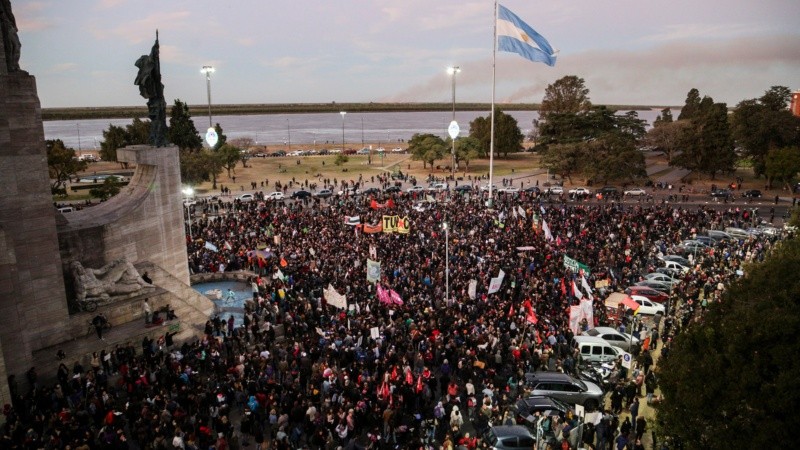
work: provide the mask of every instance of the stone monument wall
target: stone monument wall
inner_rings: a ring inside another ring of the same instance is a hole
[[[123,256],[133,262],[148,261],[160,267],[182,282],[189,284],[189,278],[184,227],[184,211],[181,194],[178,148],[172,147],[134,146],[116,150],[119,161],[136,164],[136,170],[129,184],[121,189],[119,194],[94,207],[59,216],[58,233],[64,273],[69,273],[67,265],[70,260],[77,259],[88,267],[96,268]]]

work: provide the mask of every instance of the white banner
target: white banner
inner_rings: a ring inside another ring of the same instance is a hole
[[[380,280],[380,271],[381,271],[380,267],[381,265],[379,261],[376,261],[369,259],[367,261],[367,282],[374,283]]]
[[[476,298],[477,280],[473,279],[469,282],[468,290],[468,294],[470,298],[470,299],[475,300]]]
[[[345,295],[340,294],[329,284],[328,288],[324,289],[323,292],[324,297],[328,304],[337,308],[342,309],[347,308],[347,304]]]
[[[497,277],[491,279],[488,291],[488,294],[491,294],[497,292],[500,288],[502,284],[505,274],[501,269]]]

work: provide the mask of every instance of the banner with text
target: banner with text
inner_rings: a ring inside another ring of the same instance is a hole
[[[410,222],[407,216],[402,218],[397,215],[389,216],[391,215],[384,215],[382,221],[382,227],[384,233],[389,233],[396,232],[402,234],[408,234],[410,229]]]
[[[590,274],[590,270],[588,266],[584,264],[565,255],[564,254],[563,261],[563,266],[570,269],[577,274],[582,270],[587,278]]]

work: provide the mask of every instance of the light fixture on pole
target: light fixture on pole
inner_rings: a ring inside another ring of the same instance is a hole
[[[212,123],[211,104],[211,90],[210,85],[211,73],[214,73],[215,71],[214,67],[210,66],[203,66],[200,72],[206,75],[207,87],[208,113],[209,123],[209,127],[206,134],[206,141],[210,147],[214,147],[218,141],[218,136],[214,128]]]
[[[188,235],[190,242],[192,238],[191,231],[191,226],[192,222],[190,209],[192,204],[190,200],[194,193],[193,188],[189,187],[185,187],[187,188],[182,189],[182,193],[186,196],[184,203],[186,207],[187,214],[186,216]]]
[[[348,114],[344,111],[340,111],[340,112],[342,119],[342,154],[344,154],[345,150],[345,115]]]
[[[445,232],[446,256],[446,261],[445,274],[446,278],[445,282],[446,288],[446,298],[445,300],[446,304],[449,304],[449,233],[448,226],[447,222],[443,222],[442,226]]]
[[[451,138],[453,141],[452,152],[452,156],[451,175],[454,179],[454,173],[456,164],[455,145],[455,139],[458,134],[458,128],[457,123],[455,119],[455,110],[456,88],[456,76],[461,70],[459,66],[453,66],[448,68],[448,72],[452,77],[452,121],[449,129]],[[454,137],[452,130],[455,123],[455,129],[457,130]]]

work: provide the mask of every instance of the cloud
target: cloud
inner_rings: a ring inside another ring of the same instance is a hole
[[[255,39],[251,37],[240,37],[242,38],[237,38],[236,41],[239,45],[247,47],[253,46],[255,43]]]
[[[529,62],[513,55],[498,53],[497,86],[496,102],[540,102],[546,86],[564,75],[575,75],[584,78],[594,103],[680,104],[690,88],[698,88],[703,95],[711,95],[715,100],[734,104],[743,99],[759,95],[770,86],[778,84],[789,85],[800,70],[800,37],[793,35],[774,35],[763,37],[743,37],[711,42],[669,42],[638,50],[591,50],[574,54],[561,54],[555,68]],[[459,98],[469,101],[487,101],[486,91],[491,89],[491,57],[461,63],[462,71],[458,79]],[[443,76],[435,75],[395,95],[388,97],[384,101],[428,101],[441,97]]]
[[[53,26],[54,21],[43,16],[40,12],[45,11],[45,4],[42,2],[28,2],[15,9],[14,11],[17,27],[22,32],[32,32],[45,30]]]
[[[751,34],[760,30],[754,29],[752,24],[733,24],[729,23],[714,25],[706,23],[699,24],[684,24],[670,25],[665,27],[663,31],[653,34],[643,36],[640,40],[644,42],[664,42],[682,40],[692,41],[698,39],[713,39],[728,38],[745,34]]]
[[[153,13],[142,19],[128,22],[124,22],[114,28],[106,29],[93,28],[91,31],[94,36],[99,39],[106,39],[112,36],[120,37],[132,44],[137,44],[154,38],[153,31],[160,28],[163,29],[168,28],[172,31],[186,30],[194,26],[188,19],[191,15],[191,11],[186,10],[182,11],[168,11]]]
[[[64,63],[56,64],[50,67],[47,71],[47,73],[52,74],[57,74],[72,71],[78,67],[78,63],[67,62],[69,63]]]
[[[96,7],[98,9],[110,9],[118,6],[124,3],[128,0],[99,0],[99,1]]]

